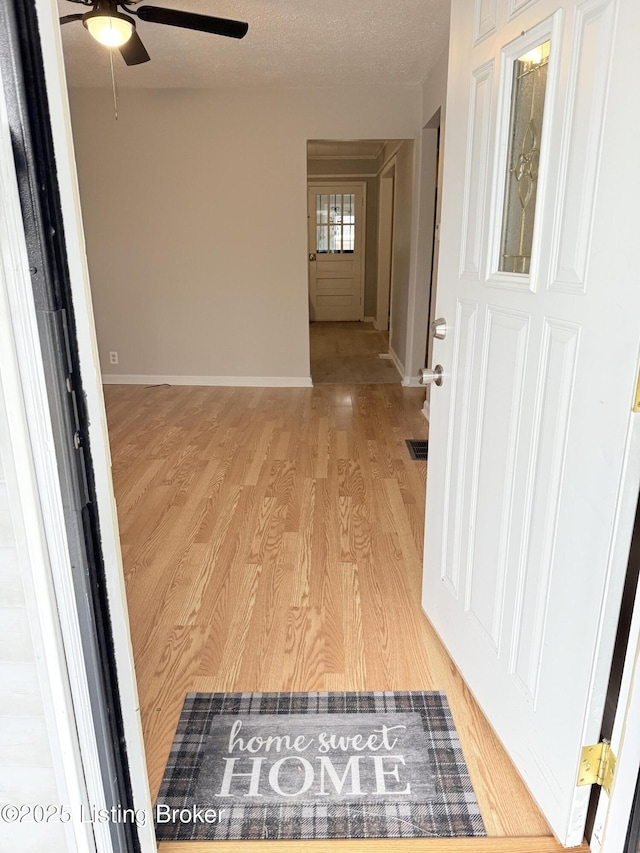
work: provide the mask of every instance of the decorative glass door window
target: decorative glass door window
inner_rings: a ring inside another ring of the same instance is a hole
[[[540,143],[543,121],[550,45],[550,41],[546,41],[515,60],[514,65],[506,182],[501,237],[500,271],[510,273],[529,274],[530,268],[537,194],[540,157]]]
[[[355,196],[351,193],[342,194],[316,194],[316,253],[321,254],[345,254],[354,252],[355,244]]]

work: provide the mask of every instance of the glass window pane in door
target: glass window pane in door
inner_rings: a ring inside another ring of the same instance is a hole
[[[540,144],[543,122],[550,43],[546,41],[517,59],[514,63],[512,98],[509,137],[509,147],[501,238],[501,252],[499,270],[512,273],[528,274],[530,270],[540,157]]]
[[[354,219],[354,194],[344,194],[343,199],[343,221],[346,223],[353,223]]]
[[[328,226],[321,226],[317,226],[317,242],[316,253],[328,253]]]
[[[342,221],[342,194],[330,194],[330,222],[338,224]]]
[[[342,249],[341,233],[342,229],[340,225],[331,225],[329,229],[330,233],[329,238],[329,253],[340,253]]]
[[[355,233],[355,229],[354,225],[343,225],[343,252],[348,252],[352,253],[354,251]]]
[[[316,218],[317,224],[324,224],[328,223],[328,215],[329,199],[328,195],[318,194],[316,197]]]

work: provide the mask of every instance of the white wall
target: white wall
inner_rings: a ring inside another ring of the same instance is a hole
[[[423,84],[422,91],[422,115],[423,127],[428,123],[439,108],[442,110],[442,122],[444,122],[444,114],[446,103],[448,68],[448,61],[449,51],[447,45],[427,78]]]
[[[120,91],[119,121],[114,120],[111,92],[104,90],[76,90],[71,93],[72,115],[102,372],[144,380],[162,377],[240,382],[250,376],[304,384],[309,381],[306,206],[307,139],[416,138],[421,129],[421,89],[411,86],[213,92],[200,90]],[[108,364],[108,351],[118,351],[120,363],[115,369]]]

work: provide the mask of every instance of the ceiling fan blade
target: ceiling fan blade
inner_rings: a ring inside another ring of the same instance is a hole
[[[73,21],[80,20],[85,16],[81,13],[79,14],[72,14],[64,16],[59,19],[60,24],[62,25]]]
[[[136,9],[135,13],[141,20],[200,31],[239,39],[243,38],[248,30],[248,24],[243,22],[191,13],[147,5]]]
[[[141,64],[150,60],[150,56],[135,29],[131,36],[126,43],[120,46],[119,50],[126,64],[130,66]]]

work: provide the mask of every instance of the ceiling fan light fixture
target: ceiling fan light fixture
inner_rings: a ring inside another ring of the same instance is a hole
[[[125,44],[131,37],[135,29],[135,22],[128,16],[115,11],[107,12],[96,11],[85,16],[83,20],[84,25],[92,36],[101,44],[108,47],[119,47]]]

